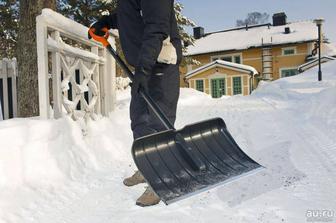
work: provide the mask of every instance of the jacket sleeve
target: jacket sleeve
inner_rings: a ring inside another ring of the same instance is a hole
[[[151,74],[161,50],[163,41],[169,36],[170,30],[171,8],[173,6],[174,0],[141,0],[141,6],[142,14],[144,25],[144,31],[142,41],[142,46],[140,50],[138,61],[136,68],[140,71],[146,74]]]

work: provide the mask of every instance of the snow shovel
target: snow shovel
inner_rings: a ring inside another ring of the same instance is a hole
[[[208,189],[231,181],[259,170],[263,167],[253,160],[243,152],[228,131],[224,122],[221,118],[217,118],[189,125],[180,130],[176,130],[159,107],[148,94],[140,89],[140,93],[149,106],[160,120],[167,130],[162,132],[157,133],[135,140],[132,147],[132,153],[136,166],[143,175],[148,183],[165,204],[169,204]],[[107,29],[105,37],[96,36],[92,27],[89,34],[96,40],[100,42],[104,45],[131,80],[133,80],[133,74],[111,46],[107,40],[109,33]]]

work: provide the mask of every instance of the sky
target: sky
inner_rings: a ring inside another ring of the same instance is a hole
[[[323,17],[326,20],[324,26],[324,31],[329,39],[334,43],[336,43],[336,0],[235,0],[231,1],[225,0],[176,0],[184,5],[183,14],[194,21],[196,25],[204,27],[206,32],[210,32],[233,28],[235,25],[237,19],[245,19],[248,13],[256,11],[261,12],[265,12],[271,15],[278,12],[285,12],[288,18],[288,22],[314,19]]]

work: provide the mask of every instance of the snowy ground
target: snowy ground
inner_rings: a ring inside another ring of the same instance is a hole
[[[185,124],[208,118],[219,116],[225,120],[232,134],[244,151],[267,169],[256,174],[168,206],[161,203],[155,207],[141,208],[134,205],[136,198],[143,192],[145,184],[129,188],[122,186],[122,179],[132,173],[135,168],[130,155],[131,139],[128,117],[129,91],[119,93],[118,108],[109,119],[103,119],[89,125],[87,135],[83,138],[81,129],[69,119],[56,120],[52,121],[19,119],[0,122],[0,222],[12,223],[16,222],[65,223],[156,222],[290,222],[300,223],[307,221],[307,210],[327,210],[336,211],[336,81],[336,62],[324,63],[324,82],[317,82],[317,71],[313,70],[298,76],[284,79],[268,84],[264,84],[251,96],[224,97],[216,100],[190,89],[182,89],[179,106],[177,126],[181,128]],[[336,221],[336,217],[330,219]]]

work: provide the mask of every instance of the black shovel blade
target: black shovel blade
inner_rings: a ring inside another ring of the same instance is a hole
[[[133,145],[132,152],[134,160],[139,170],[143,175],[148,183],[165,204],[169,204],[195,194],[219,185],[230,182],[241,177],[255,172],[263,167],[246,155],[240,148],[229,133],[223,120],[218,118],[186,126],[180,130],[170,130],[147,136],[136,140]],[[197,170],[191,165],[190,160],[186,159],[186,149],[199,159],[201,163],[205,165],[205,169]]]

